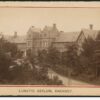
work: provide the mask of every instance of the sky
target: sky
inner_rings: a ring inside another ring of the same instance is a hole
[[[28,30],[31,26],[35,26],[35,27],[43,29],[45,25],[52,26],[54,22],[55,24],[56,22],[57,28],[61,31],[70,32],[79,31],[84,28],[89,28],[89,24],[93,24],[93,28],[96,30],[99,30],[100,28],[100,8],[0,8],[0,32],[1,32],[8,35],[13,35],[16,30],[18,33],[18,35],[26,35],[26,34]]]

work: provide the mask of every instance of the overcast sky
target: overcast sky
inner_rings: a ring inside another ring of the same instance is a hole
[[[75,31],[79,31],[83,28],[89,28],[89,24],[93,24],[94,25],[94,29],[100,29],[100,8],[0,8],[0,32],[4,32],[2,33],[7,34],[13,35],[14,31],[16,31],[19,33],[17,34],[25,35],[27,32],[30,26],[40,27],[42,30],[45,25],[51,26],[54,23],[56,23],[59,30],[66,31],[66,32]]]

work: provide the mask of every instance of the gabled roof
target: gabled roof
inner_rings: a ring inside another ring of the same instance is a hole
[[[37,28],[33,26],[31,27],[30,27],[27,33],[27,39],[38,38],[39,34],[41,33],[41,29],[39,28]]]
[[[57,38],[56,38],[55,42],[75,42],[78,38],[78,37],[80,34],[80,32],[61,32]]]
[[[48,32],[52,31],[53,27],[49,26],[45,26],[43,30],[43,32]]]
[[[82,29],[82,31],[84,34],[86,38],[91,37],[94,39],[96,39],[97,36],[100,30],[96,30],[86,29]]]
[[[54,26],[48,26],[46,25],[43,29],[42,33],[43,32],[50,32],[54,31],[58,32],[58,31],[57,27],[53,25]]]
[[[41,32],[41,29],[39,28],[37,28],[33,26],[29,28],[29,31],[39,33]]]

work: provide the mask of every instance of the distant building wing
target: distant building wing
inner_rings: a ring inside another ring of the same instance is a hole
[[[12,38],[11,42],[16,43],[26,43],[26,37],[24,36],[19,36],[15,38]]]
[[[61,32],[59,36],[55,39],[55,42],[75,42],[77,39],[80,33],[81,32]]]
[[[26,43],[26,36],[17,36],[16,38],[12,36],[5,36],[5,39],[10,42],[13,43],[19,44],[18,43],[20,44],[21,43]]]

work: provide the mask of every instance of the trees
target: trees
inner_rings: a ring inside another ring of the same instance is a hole
[[[1,38],[0,41],[0,50],[1,50],[5,53],[10,53],[12,57],[15,57],[17,53],[18,49],[16,44],[15,43],[11,43],[6,40],[3,38]]]
[[[94,55],[94,65],[96,73],[96,78],[100,76],[100,30],[96,38],[94,48],[95,48]]]
[[[36,80],[35,79],[37,78],[33,77],[37,75],[37,71],[36,70],[29,61],[28,59],[18,59],[13,63],[12,67],[13,65],[13,67],[10,72],[11,74],[12,81],[11,79],[10,84],[33,84],[31,83],[35,84],[32,82]]]
[[[100,40],[100,31],[99,31],[96,37],[96,40]]]
[[[53,67],[57,65],[56,64],[58,65],[59,64],[61,59],[60,60],[61,57],[59,56],[61,56],[59,51],[54,47],[52,46],[50,46],[48,50],[47,59],[47,63]]]
[[[38,53],[40,54],[38,56],[34,55],[34,51],[33,53],[31,49],[27,50],[27,57],[22,57],[22,52],[18,50],[17,46],[15,45],[17,44],[11,43],[10,43],[3,38],[1,38],[0,41],[0,84],[33,84],[37,85],[37,84],[41,85],[46,84],[59,84],[59,85],[63,83],[60,80],[56,79],[56,81],[52,79],[49,79],[48,74],[48,69],[46,65],[47,65],[47,51],[44,50]]]
[[[5,41],[3,45],[3,47],[2,47],[5,52],[10,52],[12,57],[15,57],[18,51],[17,45],[13,43],[8,43],[10,42]]]
[[[88,37],[87,40],[84,41],[83,46],[82,44],[83,50],[81,56],[82,61],[81,59],[82,62],[81,62],[84,67],[85,68],[84,73],[89,75],[94,76],[97,78],[99,74],[100,66],[100,60],[99,62],[100,56],[99,52],[100,48],[100,44],[99,46],[100,42],[99,43],[100,35],[100,34],[98,34],[95,40],[91,37]]]
[[[87,81],[94,79],[95,73],[95,62],[94,64],[95,60],[94,62],[95,49],[96,43],[95,45],[95,40],[90,36],[88,36],[88,37],[84,42],[82,45],[82,49],[83,49],[80,56],[80,60],[82,67],[82,75],[84,76],[82,76],[84,80],[88,80]]]
[[[95,41],[90,37],[88,37],[87,40],[85,40],[82,46],[83,50],[81,54],[81,57],[83,61],[82,63],[84,67],[85,66],[87,69],[88,71],[90,65],[92,68],[93,62],[92,64],[94,57],[95,45]]]
[[[82,46],[83,50],[81,54],[83,55],[81,56],[85,56],[90,58],[91,60],[91,56],[92,58],[94,53],[95,47],[95,42],[92,37],[88,37],[84,42]]]
[[[35,58],[36,58],[34,54],[31,49],[28,49],[26,53],[27,57],[27,58],[34,67],[36,61]]]
[[[46,66],[47,55],[47,51],[45,50],[42,50],[38,51],[38,53],[37,58],[39,65],[44,65],[45,64]]]
[[[10,77],[9,66],[10,66],[12,62],[12,58],[11,57],[14,52],[15,54],[16,48],[12,48],[15,47],[17,47],[13,44],[13,47],[12,45],[12,44],[11,44],[8,42],[3,38],[1,38],[0,41],[0,78],[1,82],[6,81],[10,81]],[[11,55],[10,56],[10,54],[11,54]]]
[[[9,74],[10,74],[9,71],[9,67],[11,63],[12,59],[11,61],[11,58],[2,51],[0,49],[0,82],[6,81],[10,79]]]
[[[70,70],[79,71],[78,67],[80,66],[79,63],[79,57],[77,53],[77,46],[75,44],[69,45],[66,50],[63,54],[62,60],[63,59],[62,61],[64,65],[68,68],[70,68]]]

